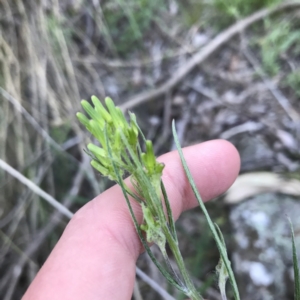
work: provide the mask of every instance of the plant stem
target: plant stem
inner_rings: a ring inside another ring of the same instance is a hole
[[[184,263],[178,244],[178,242],[174,240],[173,236],[170,233],[168,226],[164,225],[163,230],[164,232],[170,248],[174,256],[184,281],[186,285],[186,295],[192,300],[201,300],[203,299],[197,291],[189,275]]]

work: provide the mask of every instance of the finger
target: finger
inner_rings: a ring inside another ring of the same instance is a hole
[[[135,266],[136,260],[142,249],[128,210],[125,200],[119,187],[115,186],[91,201],[75,214],[53,251],[28,290],[23,299],[41,299],[45,300],[50,299],[113,299],[117,300],[131,299],[132,290],[135,277]],[[238,174],[240,162],[236,149],[226,141],[219,140],[204,143],[184,149],[184,155],[200,193],[205,201],[225,192],[233,182]],[[177,151],[162,156],[159,160],[165,163],[163,178],[171,204],[173,213],[176,219],[183,210],[196,206],[196,202],[187,181]],[[143,219],[139,206],[135,204],[134,210],[140,223]]]

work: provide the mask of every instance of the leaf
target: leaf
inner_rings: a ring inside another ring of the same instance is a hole
[[[235,300],[240,300],[239,292],[233,271],[231,267],[231,264],[228,258],[226,249],[223,244],[223,243],[218,234],[214,224],[211,219],[208,213],[201,197],[198,191],[195,183],[188,167],[181,148],[175,126],[175,122],[173,119],[172,126],[172,130],[175,143],[177,147],[180,158],[186,175],[190,185],[197,200],[205,216],[211,231],[215,240],[221,256],[226,267],[228,274],[233,290]]]
[[[300,300],[300,279],[299,270],[298,259],[295,242],[294,232],[291,220],[288,217],[288,219],[290,226],[292,238],[292,242],[293,258],[294,277],[294,299],[296,300]]]
[[[178,243],[178,239],[175,226],[175,222],[173,217],[171,208],[170,204],[166,191],[163,181],[161,181],[161,188],[164,199],[164,200],[166,207],[168,217],[168,221],[170,228],[170,230],[176,243]]]
[[[300,196],[300,180],[296,179],[285,178],[277,174],[270,172],[252,172],[239,175],[234,183],[225,194],[225,202],[229,204],[235,204],[248,198],[263,193],[267,192],[278,193],[286,194],[296,196]]]

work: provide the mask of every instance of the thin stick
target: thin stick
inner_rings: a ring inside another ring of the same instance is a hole
[[[136,274],[145,282],[161,296],[166,300],[175,300],[175,298],[174,298],[170,295],[157,283],[153,280],[147,275],[137,267],[136,268]]]
[[[279,89],[268,77],[261,67],[260,67],[258,62],[246,43],[245,41],[244,43],[243,52],[245,56],[251,64],[252,65],[254,69],[261,78],[264,84],[274,97],[282,108],[290,118],[295,123],[300,121],[300,116],[298,113],[292,106],[287,98]]]
[[[64,152],[60,145],[55,142],[49,135],[38,123],[24,107],[11,95],[4,89],[0,86],[0,94],[12,104],[26,119],[39,134],[52,146],[57,150],[60,151]]]
[[[133,292],[133,296],[135,300],[143,300],[143,297],[142,297],[138,281],[136,280],[135,280]]]
[[[9,283],[10,285],[7,291],[4,299],[11,299],[11,295],[15,289],[16,286],[19,280],[25,265],[28,261],[27,257],[33,257],[34,253],[38,250],[48,236],[59,223],[61,221],[62,215],[59,211],[55,210],[50,218],[46,226],[39,230],[32,241],[28,245],[24,251],[24,255],[20,256],[18,260],[10,269],[7,273],[9,274]],[[63,205],[67,207],[71,206],[73,198],[77,195],[82,184],[87,165],[89,165],[89,159],[85,154],[83,162],[80,165],[78,172],[74,178],[72,186],[67,195],[62,201]],[[16,274],[14,271],[16,269],[21,271]]]
[[[269,15],[281,10],[295,7],[300,6],[300,1],[288,1],[290,2],[283,3],[270,9],[263,9],[239,21],[228,28],[219,34],[211,41],[205,46],[180,68],[174,72],[175,75],[171,77],[168,81],[161,86],[152,90],[140,93],[120,106],[123,111],[127,110],[133,107],[141,104],[155,99],[161,96],[170,90],[174,87],[190,73],[195,67],[201,63],[219,48],[234,36],[254,23],[264,18]]]
[[[73,214],[71,211],[70,211],[64,206],[50,195],[24,176],[1,159],[0,160],[0,167],[6,171],[25,185],[35,193],[41,197],[45,200],[51,205],[63,214],[69,218],[72,218]]]

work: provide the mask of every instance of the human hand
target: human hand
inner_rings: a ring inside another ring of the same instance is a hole
[[[135,277],[135,266],[137,258],[143,250],[129,213],[127,205],[121,190],[118,186],[114,186],[88,203],[77,212],[69,223],[60,239],[50,255],[25,294],[22,300],[53,300],[58,299],[69,300],[93,299],[102,300],[110,299],[117,300],[131,299]],[[206,201],[220,195],[228,189],[238,175],[240,163],[239,156],[236,150],[229,142],[219,140],[204,143],[183,149],[186,160],[203,200]],[[164,155],[158,159],[166,165],[163,174],[163,179],[171,204],[173,214],[176,220],[181,212],[196,206],[197,204],[183,170],[178,153],[174,151]],[[133,201],[132,206],[139,222],[142,222],[142,214],[139,205]]]

